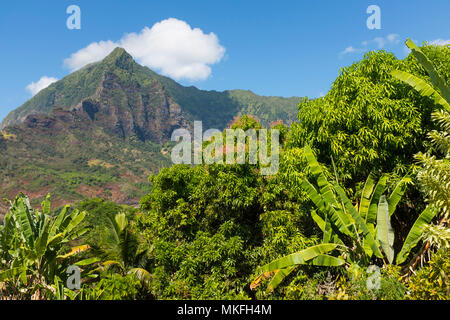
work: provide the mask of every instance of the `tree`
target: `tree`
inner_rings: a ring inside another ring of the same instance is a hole
[[[397,60],[393,54],[380,51],[367,53],[362,60],[340,70],[339,75],[325,97],[308,101],[299,105],[299,123],[294,123],[291,128],[287,144],[288,148],[302,147],[307,143],[316,151],[319,160],[331,167],[333,158],[340,178],[346,187],[354,188],[357,183],[364,180],[372,171],[393,172],[399,177],[407,173],[412,167],[414,154],[425,149],[426,133],[433,127],[429,116],[435,108],[435,102],[427,97],[422,96],[391,76],[392,69],[405,71],[421,78],[428,78],[427,74],[412,56],[402,60]],[[425,46],[421,49],[430,56],[430,60],[437,65],[444,77],[450,77],[449,47]]]
[[[150,273],[145,269],[146,255],[148,250],[140,250],[138,237],[134,234],[129,226],[129,222],[124,212],[118,213],[113,217],[109,219],[110,223],[109,227],[102,226],[96,230],[99,232],[99,243],[91,243],[93,255],[101,260],[100,266],[96,270],[101,271],[107,269],[112,269],[116,268],[118,273],[124,276],[131,274],[135,276],[140,281],[145,285],[148,285],[151,279]]]
[[[150,272],[154,275],[151,291],[159,298],[201,299],[224,298],[234,299],[245,297],[245,288],[256,261],[251,249],[260,244],[262,239],[259,214],[262,210],[260,202],[260,191],[264,184],[262,177],[248,165],[214,165],[190,167],[186,165],[175,165],[170,168],[164,169],[157,175],[151,178],[153,186],[152,192],[141,200],[143,214],[135,225],[145,240],[145,246],[152,247]]]

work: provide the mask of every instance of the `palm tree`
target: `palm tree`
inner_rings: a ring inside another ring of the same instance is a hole
[[[110,227],[99,230],[100,234],[98,244],[91,244],[93,254],[102,261],[96,271],[100,271],[110,269],[114,269],[124,276],[128,274],[134,274],[143,284],[148,285],[151,277],[150,273],[144,268],[147,250],[139,251],[139,242],[137,237],[130,229],[128,220],[125,213],[117,213],[113,219],[109,219],[110,223]]]

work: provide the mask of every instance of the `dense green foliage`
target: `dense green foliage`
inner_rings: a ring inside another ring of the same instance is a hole
[[[431,300],[429,299],[438,300],[450,300],[450,293],[448,281],[448,275],[450,271],[450,254],[448,248],[437,252],[429,262],[429,264],[420,269],[415,275],[411,277],[410,283],[411,297],[412,299]]]
[[[253,249],[261,243],[263,226],[257,213],[263,211],[262,187],[266,184],[258,173],[248,166],[220,166],[215,165],[207,167],[174,166],[169,169],[163,169],[160,174],[152,178],[154,188],[152,193],[142,199],[142,208],[148,212],[140,221],[139,228],[153,249],[152,254],[155,266],[152,271],[155,275],[153,286],[154,294],[160,298],[239,298],[245,297],[251,273],[256,264],[257,254]]]
[[[69,241],[47,241],[52,253],[81,267],[82,288],[73,290],[65,286],[64,264],[48,275],[40,261],[47,263],[47,256],[33,254],[33,246],[23,251],[27,238],[23,228],[15,228],[12,221],[26,222],[25,216],[40,230],[42,215],[28,206],[23,196],[12,203],[0,231],[0,293],[7,298],[86,299],[449,299],[448,274],[449,270],[448,199],[450,184],[448,167],[448,114],[437,95],[444,99],[450,77],[450,46],[430,46],[424,45],[403,61],[384,51],[368,53],[363,60],[343,69],[326,97],[299,103],[299,122],[287,127],[281,122],[271,123],[281,134],[279,173],[269,176],[262,175],[259,164],[221,165],[174,165],[150,176],[151,189],[141,198],[139,210],[100,199],[85,200],[75,205],[75,210],[51,214],[48,201],[43,203],[44,220],[53,226],[60,217],[71,217],[78,222]],[[243,115],[229,124],[231,128],[254,129],[258,132],[265,126],[254,117]],[[242,92],[242,99],[254,99],[256,111],[261,101]],[[26,282],[21,270],[35,276],[32,282]],[[35,242],[41,244],[40,231],[35,231]],[[27,295],[16,295],[24,288]]]

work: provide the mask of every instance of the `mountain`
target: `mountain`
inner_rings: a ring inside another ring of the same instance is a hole
[[[109,128],[113,133],[120,134],[124,137],[135,135],[143,140],[166,141],[174,127],[188,126],[195,120],[203,120],[203,127],[222,129],[238,114],[251,114],[257,116],[266,126],[272,121],[280,119],[286,122],[294,122],[298,111],[297,107],[302,98],[262,97],[249,91],[233,90],[221,92],[200,90],[193,86],[187,87],[181,85],[169,78],[159,75],[151,70],[134,62],[133,58],[123,48],[117,48],[101,62],[91,64],[50,85],[20,107],[10,113],[2,122],[0,128],[23,122],[29,114],[50,113],[54,106],[60,106],[66,109],[83,109],[88,112],[93,120]]]
[[[290,123],[295,119],[298,111],[297,106],[302,98],[261,97],[249,91],[235,90],[221,92],[200,90],[194,87],[185,87],[136,63],[124,49],[117,48],[101,62],[91,64],[50,85],[11,113],[3,120],[0,132],[0,197],[11,199],[20,192],[28,193],[37,203],[50,191],[56,205],[96,196],[127,204],[137,204],[140,197],[149,191],[151,187],[147,180],[149,175],[158,172],[162,167],[170,166],[170,137],[173,130],[180,127],[191,128],[194,120],[202,120],[204,129],[211,128],[224,129],[234,117],[244,113],[258,116],[267,125],[278,118]],[[0,203],[0,213],[6,209],[6,203]]]

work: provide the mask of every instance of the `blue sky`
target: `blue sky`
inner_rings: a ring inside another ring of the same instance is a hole
[[[1,41],[0,60],[1,73],[0,82],[0,120],[31,97],[32,93],[26,89],[32,82],[37,82],[44,76],[61,79],[74,69],[65,59],[94,42],[105,41],[121,44],[126,33],[135,33],[139,41],[143,28],[148,27],[148,33],[157,34],[152,27],[157,23],[172,18],[190,28],[199,28],[200,32],[190,32],[199,36],[210,53],[191,58],[207,61],[186,73],[179,70],[185,67],[184,55],[173,55],[170,61],[161,62],[151,61],[155,53],[144,53],[139,59],[150,65],[163,66],[155,71],[175,76],[181,74],[180,83],[210,90],[248,89],[262,95],[297,96],[316,97],[326,93],[341,68],[361,59],[365,51],[382,48],[395,53],[398,58],[405,58],[406,52],[403,42],[408,36],[418,43],[440,39],[447,42],[450,38],[450,0],[370,1],[359,0],[333,1],[280,1],[229,0],[225,1],[172,1],[110,0],[82,1],[70,0],[24,1],[16,0],[12,2],[1,1],[0,10],[0,36]],[[68,15],[65,8],[74,4],[81,8],[81,30],[70,30],[65,26]],[[381,10],[381,30],[369,30],[365,24],[369,15],[365,12],[369,5],[378,5]],[[143,49],[134,45],[134,49],[138,54]],[[214,33],[217,39],[209,37],[209,33]],[[151,44],[161,45],[156,39]]]

